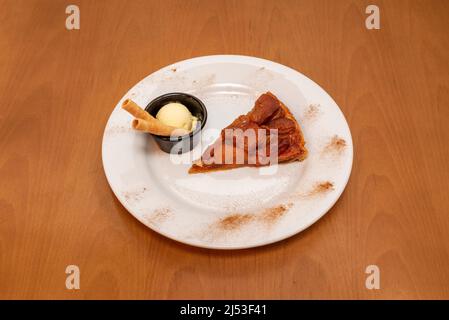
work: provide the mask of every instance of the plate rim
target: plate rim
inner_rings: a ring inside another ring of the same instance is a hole
[[[314,224],[330,211],[346,189],[348,183],[352,172],[354,151],[352,136],[348,121],[339,106],[329,93],[321,86],[316,82],[301,72],[290,67],[274,61],[254,56],[229,54],[220,54],[214,55],[197,56],[172,63],[152,72],[137,82],[129,89],[126,92],[119,101],[129,94],[133,90],[135,86],[154,74],[162,72],[181,64],[194,64],[199,61],[203,63],[231,62],[243,63],[251,61],[270,65],[274,67],[279,71],[285,71],[301,77],[319,87],[337,107],[347,126],[348,130],[348,137],[350,141],[350,152],[348,155],[349,163],[347,173],[344,177],[344,182],[341,186],[341,189],[336,191],[334,198],[325,209],[308,223],[293,231],[260,243],[238,246],[210,245],[200,243],[186,239],[178,239],[167,233],[154,227],[148,223],[139,215],[134,213],[125,201],[124,202],[114,189],[111,183],[111,180],[105,167],[105,141],[107,128],[113,112],[117,107],[118,104],[112,109],[105,126],[102,139],[102,150],[101,154],[103,170],[110,188],[114,195],[125,209],[135,218],[151,230],[169,239],[182,244],[205,249],[216,250],[238,250],[262,247],[279,242],[299,234]]]

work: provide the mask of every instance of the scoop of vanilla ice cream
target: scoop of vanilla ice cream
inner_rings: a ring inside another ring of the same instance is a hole
[[[186,130],[192,130],[192,123],[195,117],[193,117],[190,111],[182,103],[172,102],[174,103],[169,103],[161,108],[156,115],[156,118],[165,124],[174,127],[178,128],[182,128]]]

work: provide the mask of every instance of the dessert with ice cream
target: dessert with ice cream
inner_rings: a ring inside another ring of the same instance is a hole
[[[198,98],[186,93],[167,93],[154,99],[143,109],[132,100],[126,99],[122,104],[122,108],[135,117],[131,123],[132,128],[141,132],[150,133],[153,137],[161,150],[168,153],[173,153],[180,154],[191,150],[197,145],[201,138],[201,130],[204,126],[207,119],[207,111],[205,106]]]

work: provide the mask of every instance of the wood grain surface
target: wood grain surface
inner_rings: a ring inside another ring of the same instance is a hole
[[[61,299],[119,298],[123,299],[186,298],[306,298],[364,299],[389,298],[449,298],[449,38],[449,1],[369,1],[231,0],[97,1],[1,0],[0,5],[0,231],[0,298]],[[168,64],[192,57],[212,54],[242,54],[270,59],[297,69],[321,85],[337,102],[347,118],[353,135],[355,155],[352,176],[345,192],[331,211],[309,229],[283,242],[256,249],[228,252],[197,249],[167,239],[148,229],[127,213],[114,196],[105,178],[101,160],[101,141],[106,122],[114,106],[127,90],[147,75]],[[77,3],[81,12],[81,29],[69,31],[65,27],[65,7]],[[79,265],[81,272],[81,290],[67,290],[65,268],[71,264]],[[372,264],[378,265],[381,272],[381,290],[367,290],[365,268]],[[381,15],[381,30],[366,30],[367,4],[378,4]]]

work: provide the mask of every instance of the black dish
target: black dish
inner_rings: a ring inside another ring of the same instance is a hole
[[[164,136],[151,134],[162,151],[169,153],[179,154],[190,151],[197,145],[201,138],[201,134],[197,134],[203,129],[207,120],[207,111],[205,106],[202,101],[192,95],[184,93],[179,93],[168,93],[160,96],[151,101],[146,107],[145,110],[153,116],[156,117],[156,115],[161,108],[167,104],[173,102],[177,102],[182,104],[188,108],[192,115],[198,118],[198,123],[195,129],[188,134],[176,137]]]

